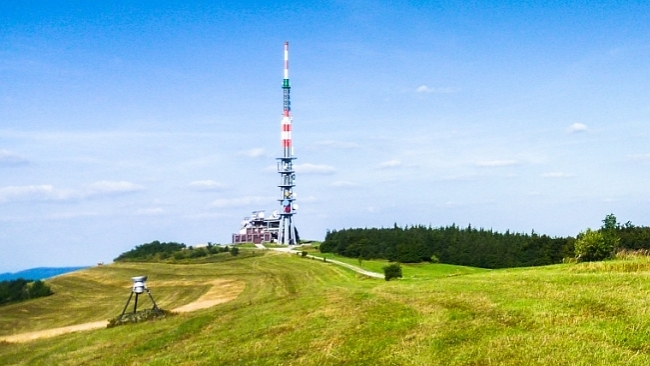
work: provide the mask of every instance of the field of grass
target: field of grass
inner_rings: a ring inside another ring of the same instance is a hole
[[[160,306],[169,309],[194,300],[207,290],[205,283],[216,278],[242,280],[247,287],[237,299],[211,308],[152,322],[71,334],[19,344],[0,344],[0,364],[26,365],[420,365],[650,365],[650,267],[642,265],[648,260],[635,258],[596,264],[568,264],[544,267],[488,271],[441,265],[404,266],[405,278],[389,282],[358,275],[347,269],[294,255],[266,252],[261,255],[214,263],[178,265],[132,263],[98,267],[46,281],[57,292],[54,296],[0,308],[0,335],[105,319],[119,314],[129,293],[131,275],[149,275],[148,285]],[[376,270],[380,262],[362,261],[368,270]]]
[[[487,271],[488,269],[442,264],[417,263],[419,264],[401,264],[403,275],[405,279],[429,279],[437,277],[447,277]],[[308,248],[305,248],[305,251],[316,257],[335,260],[356,266],[366,270],[383,274],[383,268],[389,264],[386,260],[361,260],[342,256],[331,253],[320,253],[319,251]]]

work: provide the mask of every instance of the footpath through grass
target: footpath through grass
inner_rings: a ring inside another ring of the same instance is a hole
[[[440,277],[448,277],[490,271],[486,269],[444,264],[419,263],[417,264],[401,264],[403,276],[404,279],[428,279]],[[365,270],[379,273],[383,273],[383,268],[391,263],[384,260],[362,260],[346,257],[331,253],[321,253],[317,250],[306,247],[305,251],[316,257],[335,260],[356,266]]]
[[[39,326],[28,324],[42,317],[48,318],[48,324],[58,326],[71,323],[75,313],[61,308],[61,304],[84,303],[78,307],[85,316],[97,318],[90,309],[97,302],[100,313],[114,316],[126,300],[131,275],[150,275],[150,288],[163,308],[195,300],[204,290],[190,286],[216,278],[244,280],[247,287],[236,300],[212,308],[153,322],[61,336],[25,344],[0,344],[0,358],[3,364],[38,365],[343,365],[650,365],[649,272],[612,262],[602,271],[583,264],[520,269],[485,271],[449,276],[469,269],[440,266],[413,267],[413,274],[399,281],[388,282],[357,275],[347,269],[294,255],[267,252],[263,255],[225,262],[194,265],[153,265],[143,264],[113,265],[81,272],[88,275],[70,278],[64,276],[47,282],[59,290],[52,298],[38,299],[23,308],[1,309],[0,328],[4,334],[15,332],[6,325],[7,319],[20,329],[32,329]],[[111,292],[86,299],[80,294],[96,288]],[[155,286],[158,279],[172,286],[163,289]]]

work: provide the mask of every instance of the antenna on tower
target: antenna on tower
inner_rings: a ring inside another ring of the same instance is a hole
[[[293,161],[297,158],[293,156],[292,133],[292,121],[290,95],[291,88],[289,78],[289,42],[284,42],[284,75],[282,87],[283,91],[283,112],[281,122],[281,143],[283,154],[279,159],[278,170],[281,180],[279,187],[281,191],[281,197],[279,201],[282,207],[279,213],[280,217],[280,225],[278,233],[278,243],[288,245],[296,245],[298,240],[298,235],[293,223],[293,217],[298,206],[294,204],[295,198],[294,188],[295,186],[295,173],[293,165]]]

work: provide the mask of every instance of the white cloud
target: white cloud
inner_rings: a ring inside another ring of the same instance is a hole
[[[576,176],[574,174],[559,172],[551,172],[547,173],[541,174],[541,177],[546,178],[567,178]]]
[[[518,165],[518,161],[514,160],[493,160],[491,161],[486,161],[478,162],[476,165],[480,167],[500,167]]]
[[[0,202],[29,201],[64,201],[110,195],[136,192],[145,189],[141,186],[130,182],[121,181],[117,182],[105,181],[100,181],[88,185],[86,188],[77,190],[71,189],[60,189],[56,188],[52,185],[43,185],[9,186],[0,188]]]
[[[188,186],[192,189],[202,191],[217,191],[225,189],[227,187],[225,184],[221,183],[211,180],[201,180],[199,181],[195,181],[191,182]]]
[[[346,188],[357,187],[359,186],[355,183],[348,181],[336,181],[329,184],[333,187],[342,188]]]
[[[476,175],[452,175],[450,176],[446,176],[439,179],[441,181],[470,181],[478,179]]]
[[[315,142],[312,146],[316,147],[320,147],[336,149],[353,149],[358,148],[361,146],[357,143],[344,141],[340,141],[326,140],[328,141],[323,141]]]
[[[252,149],[238,152],[240,156],[241,155],[253,158],[263,157],[266,155],[266,151],[262,148],[254,148]]]
[[[337,171],[333,166],[327,165],[320,165],[308,163],[298,164],[294,165],[294,168],[297,173],[304,174],[319,174],[326,175],[333,174]]]
[[[217,199],[212,202],[212,206],[220,208],[243,207],[253,205],[261,205],[272,204],[276,198],[271,197],[249,196],[248,197],[234,198],[225,198]]]
[[[149,216],[153,216],[160,215],[165,213],[164,209],[163,209],[159,207],[154,207],[156,208],[145,208],[139,209],[136,211],[136,215]]]
[[[627,155],[626,158],[627,160],[632,161],[643,161],[650,160],[650,153],[646,154],[637,154]]]
[[[390,159],[392,160],[385,161],[379,164],[379,168],[386,169],[392,168],[396,168],[402,166],[402,164],[400,160],[398,159]]]
[[[69,212],[55,213],[48,216],[49,219],[60,220],[73,219],[83,217],[95,217],[101,215],[97,212],[93,212],[86,211],[82,212]]]
[[[110,194],[128,193],[140,191],[144,190],[143,186],[133,183],[125,181],[98,181],[89,185],[89,190],[84,196],[90,196]]]
[[[444,203],[437,206],[439,207],[450,208],[456,208],[466,206],[463,203],[454,201],[448,201]]]
[[[448,87],[429,87],[426,85],[422,85],[416,88],[416,93],[452,93],[457,91],[457,89]]]
[[[73,191],[56,190],[52,185],[29,185],[27,186],[9,186],[0,188],[0,202],[29,201],[65,200],[75,196]]]
[[[18,165],[27,164],[28,160],[25,158],[19,155],[14,153],[7,150],[2,149],[1,151],[0,149],[0,166],[3,165]]]
[[[428,87],[426,85],[422,85],[417,88],[416,87],[416,92],[421,93],[430,93],[432,90]]]
[[[574,123],[568,127],[567,132],[569,133],[573,133],[586,132],[588,129],[586,125],[581,123]]]

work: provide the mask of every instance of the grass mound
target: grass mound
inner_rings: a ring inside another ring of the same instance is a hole
[[[112,328],[118,326],[129,324],[138,323],[164,318],[176,314],[172,312],[163,309],[157,308],[143,310],[133,313],[126,313],[119,316],[115,318],[109,320],[107,328]]]

